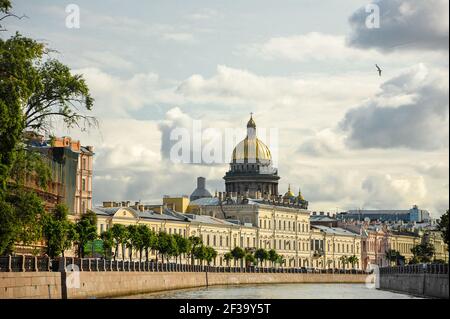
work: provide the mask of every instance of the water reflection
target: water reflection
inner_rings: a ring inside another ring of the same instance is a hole
[[[207,288],[186,289],[166,292],[137,295],[126,297],[127,298],[132,298],[153,299],[157,298],[168,299],[414,299],[418,298],[409,295],[390,292],[367,288],[364,284],[271,284],[269,285],[251,285],[215,286]]]

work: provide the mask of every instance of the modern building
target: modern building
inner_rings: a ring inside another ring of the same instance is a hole
[[[419,209],[417,205],[414,205],[411,209],[407,210],[350,210],[346,212],[342,212],[337,215],[337,218],[341,220],[355,220],[362,221],[366,219],[372,220],[385,221],[391,221],[416,222],[431,221],[430,213],[426,210]]]

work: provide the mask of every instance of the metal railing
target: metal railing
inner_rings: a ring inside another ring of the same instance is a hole
[[[217,266],[197,265],[174,263],[165,263],[150,261],[141,261],[113,260],[89,258],[62,257],[54,259],[46,257],[22,256],[0,256],[0,272],[27,272],[70,271],[74,270],[83,271],[96,271],[103,272],[107,271],[144,272],[205,272],[228,273],[290,273],[295,274],[304,273],[327,274],[367,274],[365,271],[353,269],[328,269],[306,268],[267,267],[249,266],[245,267],[227,266]]]
[[[449,274],[449,264],[418,264],[416,265],[397,266],[393,267],[384,267],[380,268],[380,274],[419,274],[423,273],[434,274]]]

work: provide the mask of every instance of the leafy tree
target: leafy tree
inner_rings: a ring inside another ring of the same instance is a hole
[[[149,250],[154,248],[155,247],[156,239],[156,234],[146,226],[144,225],[139,225],[139,230],[141,235],[142,245],[142,246],[145,251],[146,261],[150,260],[149,259]]]
[[[14,245],[17,241],[24,245],[29,245],[41,239],[42,235],[42,224],[41,220],[45,213],[42,201],[35,193],[25,191],[19,187],[9,192],[0,194],[0,229],[2,230],[0,234],[0,254],[8,254],[14,252]]]
[[[268,260],[271,261],[273,267],[275,263],[276,263],[279,258],[279,256],[274,249],[270,249],[272,250],[269,250],[268,255]]]
[[[431,243],[427,242],[422,242],[421,244],[414,246],[411,250],[411,251],[413,255],[413,259],[414,263],[427,263],[431,262],[435,253],[435,249],[433,245]]]
[[[243,265],[243,260],[246,254],[246,252],[240,247],[235,247],[231,252],[232,255],[235,260],[240,260],[241,262],[241,268]]]
[[[224,254],[224,259],[226,262],[227,266],[229,266],[229,263],[232,258],[233,260],[233,254],[232,256],[231,252],[228,252]]]
[[[127,236],[127,231],[126,226],[119,224],[114,224],[111,228],[112,235],[114,239],[115,245],[114,261],[118,255],[119,247],[120,246],[122,246],[122,258],[124,258],[124,249],[123,244],[125,244]]]
[[[171,235],[164,232],[160,232],[158,235],[158,250],[161,255],[163,263],[166,256],[166,260],[169,261],[169,257],[174,255],[176,252],[177,248],[177,244],[174,237]]]
[[[47,213],[43,216],[43,235],[46,241],[47,254],[52,258],[62,255],[64,256],[64,252],[71,247],[72,243],[76,238],[76,234],[74,230],[74,224],[68,220],[68,208],[62,204],[58,204],[53,212]]]
[[[351,255],[353,256],[349,256],[347,259],[348,263],[350,263],[352,266],[352,268],[355,268],[355,265],[359,262],[359,258],[355,255]]]
[[[75,228],[77,234],[78,254],[79,257],[84,258],[85,254],[84,247],[89,241],[94,241],[97,237],[97,218],[94,212],[89,210],[84,214],[80,218],[76,223]]]
[[[438,222],[438,230],[441,231],[444,242],[447,244],[447,248],[448,250],[449,242],[449,210],[447,210],[441,217],[439,221]]]
[[[191,249],[189,254],[191,259],[191,265],[194,265],[194,261],[195,257],[194,255],[194,251],[196,248],[197,247],[202,245],[203,243],[201,237],[195,236],[191,236],[190,235],[189,240],[191,244]]]
[[[403,260],[404,262],[405,257],[400,254],[401,253],[396,250],[390,249],[385,252],[386,259],[392,264],[393,263],[395,263],[395,265],[400,265]]]
[[[245,260],[247,268],[250,264],[251,264],[255,262],[256,260],[255,256],[250,252],[247,252],[244,258]]]
[[[181,262],[181,256],[184,255],[188,254],[191,250],[192,246],[192,244],[189,239],[182,236],[178,234],[174,234],[174,237],[177,244],[176,258],[176,262],[179,255],[180,259],[180,264]]]
[[[257,260],[259,260],[261,266],[264,261],[269,259],[269,255],[268,251],[262,248],[260,248],[256,250],[254,255]]]
[[[142,248],[140,247],[143,247],[141,238],[139,230],[137,225],[128,225],[127,228],[127,233],[126,247],[128,248],[129,256],[130,261],[132,261],[133,249],[135,249],[138,251],[140,250],[142,253]],[[141,255],[140,258],[141,260]]]
[[[115,246],[114,241],[113,233],[110,228],[100,234],[100,238],[101,238],[103,243],[104,257],[106,258],[110,258],[112,248]]]
[[[338,259],[340,260],[342,264],[344,269],[346,268],[346,266],[349,262],[349,257],[345,255],[342,256]]]
[[[217,251],[212,247],[209,246],[205,247],[205,259],[207,263],[208,267],[210,265],[213,260],[217,257]]]
[[[202,244],[200,245],[198,245],[193,248],[193,258],[200,261],[200,264],[203,265],[203,261],[208,259],[207,258],[208,252],[206,248],[207,247]]]

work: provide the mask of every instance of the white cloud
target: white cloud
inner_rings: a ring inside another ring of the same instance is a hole
[[[370,58],[375,59],[379,59],[381,55],[373,51],[362,50],[353,48],[347,46],[345,36],[337,35],[325,34],[317,32],[311,32],[306,34],[269,38],[266,42],[244,46],[243,51],[245,54],[258,56],[265,59],[284,59],[303,62],[312,60],[323,61],[330,60],[337,61],[341,60],[352,61]]]

